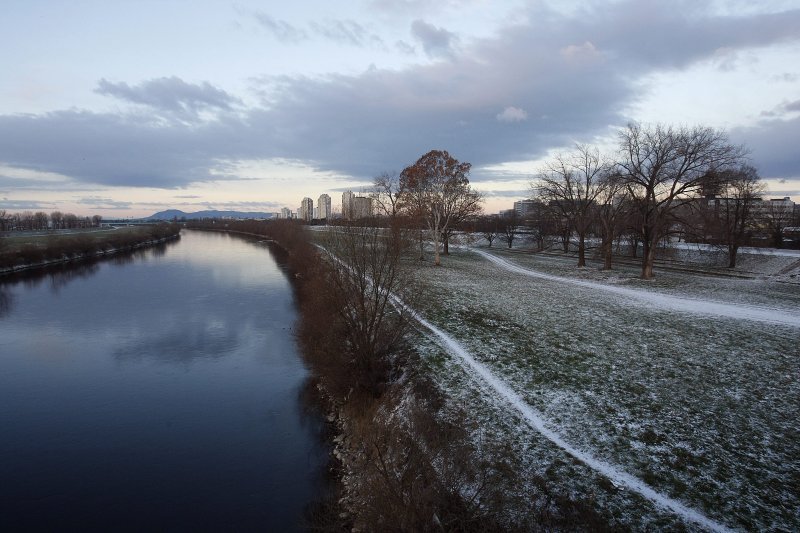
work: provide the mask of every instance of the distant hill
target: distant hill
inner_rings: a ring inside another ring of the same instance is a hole
[[[146,218],[149,220],[172,220],[176,218],[189,220],[207,218],[223,218],[246,219],[264,219],[273,217],[271,213],[261,212],[220,211],[216,210],[208,210],[188,213],[175,209],[171,209],[156,213]]]

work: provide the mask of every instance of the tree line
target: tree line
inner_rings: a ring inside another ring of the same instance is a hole
[[[175,237],[180,233],[180,226],[175,223],[162,223],[137,227],[134,231],[118,232],[97,232],[70,234],[69,235],[57,234],[35,239],[30,242],[16,242],[12,239],[0,238],[0,269],[28,268],[48,264],[53,262],[85,258],[107,253],[138,248],[143,245]]]
[[[440,244],[446,254],[450,237],[456,229],[481,234],[490,245],[498,238],[511,248],[523,230],[541,251],[550,242],[559,242],[565,252],[577,249],[577,266],[585,266],[590,240],[598,241],[604,269],[611,269],[614,251],[623,241],[634,258],[641,246],[641,278],[651,279],[658,247],[672,238],[717,245],[727,253],[728,267],[735,267],[739,248],[763,236],[775,247],[783,247],[785,228],[800,225],[791,202],[763,199],[766,189],[756,169],[750,164],[745,147],[732,143],[724,132],[708,127],[645,126],[632,123],[619,131],[616,152],[604,155],[598,148],[582,144],[543,163],[530,187],[532,199],[523,215],[513,210],[502,216],[481,215],[481,197],[468,183],[469,164],[457,161],[445,151],[431,151],[398,174],[384,173],[375,178],[373,198],[382,213],[392,218],[401,217],[418,230],[420,257],[424,257],[424,237],[434,242],[434,263],[439,264]]]
[[[17,213],[9,213],[5,210],[0,210],[0,231],[38,231],[52,229],[73,229],[94,227],[98,227],[103,218],[99,215],[80,217],[71,213],[64,213],[60,211],[54,211],[48,214],[41,211],[34,212],[30,211],[25,211]]]

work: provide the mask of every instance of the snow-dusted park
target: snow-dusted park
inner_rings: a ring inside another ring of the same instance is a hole
[[[421,287],[414,305],[420,314],[418,345],[427,369],[467,413],[477,438],[510,444],[510,455],[522,479],[542,479],[562,493],[592,503],[618,525],[637,529],[678,528],[709,530],[798,530],[800,524],[800,284],[786,276],[799,256],[788,254],[748,256],[742,261],[751,279],[717,278],[682,272],[658,272],[656,281],[639,281],[633,268],[600,273],[596,268],[577,269],[571,259],[538,254],[517,254],[481,247],[452,249],[442,268],[418,266]]]

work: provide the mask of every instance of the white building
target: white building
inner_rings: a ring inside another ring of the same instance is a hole
[[[353,213],[353,201],[354,195],[352,191],[347,191],[342,194],[342,217],[346,220],[352,219]]]
[[[373,214],[373,205],[372,198],[361,196],[355,196],[352,191],[346,191],[342,196],[342,217],[347,220],[357,220],[363,218],[371,217]]]
[[[327,219],[331,218],[331,197],[327,194],[321,194],[318,199],[318,216],[315,218],[322,219]]]
[[[280,213],[279,218],[284,219],[289,219],[293,218],[291,209],[290,209],[286,207],[282,208]]]
[[[352,207],[352,218],[356,220],[373,216],[372,198],[359,196],[353,198]]]
[[[312,220],[314,212],[313,204],[313,200],[306,196],[301,202],[300,208],[298,210],[298,217],[299,219],[308,221]]]
[[[518,218],[524,218],[528,215],[534,212],[539,204],[536,200],[530,199],[515,201],[513,205],[513,210],[515,211]]]

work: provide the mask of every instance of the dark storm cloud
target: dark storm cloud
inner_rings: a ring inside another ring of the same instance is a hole
[[[545,155],[548,150],[608,133],[609,126],[627,122],[626,109],[636,101],[640,77],[714,57],[722,49],[731,51],[799,38],[800,10],[744,17],[714,17],[692,7],[700,3],[684,3],[680,9],[654,1],[631,0],[566,16],[537,7],[528,14],[530,22],[507,27],[495,38],[469,42],[445,61],[394,71],[373,69],[351,76],[263,78],[259,88],[265,96],[263,108],[235,109],[232,97],[212,86],[186,84],[177,78],[164,78],[132,87],[103,81],[100,87],[105,93],[163,110],[212,109],[216,118],[188,126],[178,121],[155,121],[139,115],[119,115],[69,111],[39,115],[0,115],[0,164],[56,172],[88,183],[173,188],[196,182],[222,179],[213,170],[234,174],[236,168],[223,166],[228,161],[277,157],[301,161],[315,168],[367,179],[384,170],[401,169],[431,149],[446,149],[459,159],[472,162],[476,181],[492,177],[479,167],[505,162],[533,159]],[[799,138],[796,121],[766,121],[742,139],[754,143],[753,156],[769,157],[774,172],[800,168],[797,153],[789,140]]]
[[[422,20],[413,20],[411,27],[411,33],[422,45],[423,49],[428,56],[433,57],[449,57],[453,56],[455,52],[454,47],[458,40],[457,35],[448,31],[443,28],[439,28]]]
[[[229,111],[237,104],[242,103],[238,99],[206,82],[199,84],[189,84],[176,76],[159,78],[147,81],[135,86],[131,86],[124,82],[114,83],[102,78],[94,92],[138,104],[145,105],[160,111],[164,111],[181,116],[196,116],[200,111],[213,110]]]

